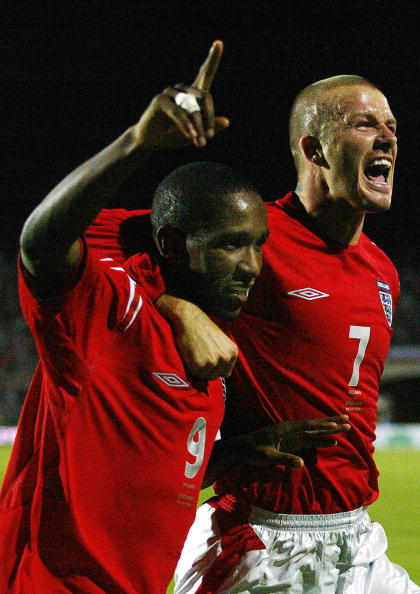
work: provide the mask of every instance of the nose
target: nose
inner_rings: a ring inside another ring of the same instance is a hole
[[[389,128],[385,123],[380,128],[377,136],[375,142],[374,148],[378,148],[387,150],[392,149],[396,145],[397,141],[397,137],[394,131]]]
[[[240,258],[238,262],[238,269],[243,273],[241,274],[246,274],[249,280],[256,278],[259,274],[261,270],[262,264],[262,256],[261,247],[251,246],[246,246],[241,250],[241,254]]]

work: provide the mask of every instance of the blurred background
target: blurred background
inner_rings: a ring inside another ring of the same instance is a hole
[[[296,92],[313,81],[337,74],[356,73],[371,79],[384,91],[398,120],[400,145],[392,211],[368,217],[366,233],[388,253],[401,273],[402,295],[394,322],[394,340],[381,389],[380,420],[385,423],[420,423],[420,338],[419,217],[418,194],[419,51],[417,19],[400,4],[384,1],[380,3],[295,2],[282,9],[280,2],[216,2],[110,2],[70,4],[17,2],[1,8],[2,47],[1,51],[3,126],[0,142],[2,178],[0,266],[1,286],[0,349],[0,426],[14,426],[36,362],[35,348],[19,311],[16,284],[16,258],[20,228],[30,211],[66,173],[111,141],[138,118],[152,97],[170,84],[192,81],[214,38],[225,41],[225,53],[213,89],[218,114],[229,116],[232,126],[201,151],[193,149],[159,155],[152,160],[146,175],[133,176],[110,205],[131,208],[149,207],[154,186],[170,170],[189,160],[217,160],[242,170],[254,181],[266,200],[277,199],[294,187],[295,173],[289,153],[287,131],[288,111]],[[400,434],[389,439],[407,441],[407,433]]]

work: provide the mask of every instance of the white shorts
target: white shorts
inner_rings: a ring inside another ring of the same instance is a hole
[[[292,515],[276,514],[251,506],[247,524],[240,521],[230,521],[229,513],[205,504],[197,510],[196,519],[188,534],[175,576],[176,584],[174,594],[268,594],[284,592],[290,594],[420,594],[420,590],[409,578],[405,570],[389,561],[385,554],[387,547],[387,541],[383,528],[377,523],[372,523],[365,508],[343,513],[324,515]]]

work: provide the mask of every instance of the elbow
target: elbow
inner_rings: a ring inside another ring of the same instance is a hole
[[[21,252],[31,259],[36,259],[36,254],[39,253],[39,242],[36,237],[30,216],[25,223],[22,229],[20,236],[20,248]]]
[[[30,260],[35,261],[48,251],[47,222],[45,214],[38,213],[36,208],[26,220],[23,226],[20,237],[20,251],[27,256]]]
[[[21,251],[27,254],[31,253],[33,250],[33,235],[30,227],[29,220],[28,218],[22,229],[20,236],[19,246]]]

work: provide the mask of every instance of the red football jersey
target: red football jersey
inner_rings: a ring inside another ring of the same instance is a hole
[[[239,360],[228,383],[225,420],[222,426],[222,437],[247,432],[274,422],[320,417],[348,413],[352,432],[337,436],[338,446],[330,448],[301,452],[306,464],[302,469],[291,469],[283,466],[235,469],[217,483],[216,492],[244,498],[252,504],[280,513],[302,514],[342,512],[372,503],[378,495],[377,472],[373,459],[378,388],[391,337],[392,313],[399,295],[399,284],[396,270],[386,255],[363,234],[358,244],[345,247],[319,235],[296,196],[290,193],[284,199],[267,205],[270,236],[264,247],[264,266],[247,305],[231,326],[231,332],[240,347]]]
[[[378,496],[377,471],[373,458],[378,388],[392,333],[392,314],[399,296],[399,284],[397,272],[387,256],[363,234],[358,244],[345,247],[319,234],[296,196],[290,192],[284,199],[267,204],[270,236],[264,247],[264,268],[242,313],[231,325],[232,334],[240,347],[240,356],[229,384],[223,435],[227,436],[250,431],[274,422],[327,416],[344,413],[350,416],[352,432],[337,436],[339,444],[333,448],[302,452],[306,466],[302,469],[290,469],[282,466],[230,471],[216,486],[218,492],[227,494],[228,505],[233,504],[230,495],[241,497],[254,504],[281,513],[333,513],[350,510],[373,502]],[[121,242],[123,218],[141,221],[143,212],[118,211],[103,211],[90,232],[93,239],[105,227],[110,236],[120,237],[120,258],[126,257]],[[165,290],[157,269],[146,266],[147,279],[156,276],[148,286],[153,299]],[[112,240],[105,247],[116,250]]]
[[[23,409],[16,441],[0,496],[0,592],[21,594],[56,592],[163,594],[170,581],[188,529],[193,520],[201,483],[213,443],[223,415],[223,389],[220,381],[209,382],[197,381],[188,376],[176,348],[171,328],[155,309],[144,288],[135,280],[136,256],[123,267],[115,260],[97,257],[93,250],[86,255],[79,278],[62,298],[43,302],[34,298],[28,287],[25,273],[19,276],[22,309],[37,342],[40,363]]]

